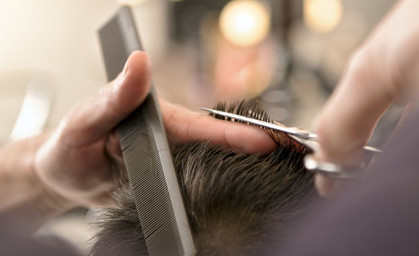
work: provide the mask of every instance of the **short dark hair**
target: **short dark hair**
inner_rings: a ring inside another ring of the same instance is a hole
[[[297,220],[300,213],[308,207],[311,197],[315,195],[312,174],[305,169],[302,162],[306,149],[299,145],[277,141],[278,148],[270,154],[251,154],[239,153],[201,141],[173,147],[173,152],[175,168],[179,179],[187,213],[198,255],[263,255],[267,248],[285,241],[287,232]],[[128,184],[125,183],[122,188],[115,192],[116,208],[106,209],[100,216],[98,223],[99,229],[92,251],[93,256],[114,255],[148,255],[132,195]],[[268,118],[256,101],[252,100],[232,105],[218,105],[216,108],[263,119]],[[269,230],[275,229],[275,237],[271,237]]]

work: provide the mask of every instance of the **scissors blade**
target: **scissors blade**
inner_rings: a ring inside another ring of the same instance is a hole
[[[271,123],[223,111],[206,108],[202,108],[200,109],[214,114],[226,117],[262,127],[286,133],[293,139],[306,146],[315,152],[319,150],[318,134],[308,132],[297,128],[290,127],[279,125],[277,122]],[[350,170],[339,165],[327,162],[318,161],[311,153],[305,157],[304,164],[307,169],[314,172],[319,172],[330,177],[337,178],[353,178],[362,174],[365,164],[364,162],[357,168],[351,168],[354,170]],[[371,154],[382,153],[382,150],[369,146],[364,146],[364,151]]]
[[[267,122],[252,118],[239,115],[231,113],[218,110],[216,110],[208,108],[200,108],[201,110],[209,112],[218,115],[230,118],[237,120],[255,125],[274,130],[287,133],[287,134],[295,136],[302,139],[311,140],[317,140],[317,136],[316,134],[305,131],[300,130],[296,128],[278,125],[276,124]]]
[[[297,128],[280,125],[263,121],[256,119],[227,112],[208,108],[200,108],[201,110],[209,112],[218,115],[238,120],[244,122],[259,126],[270,129],[286,133],[296,140],[312,149],[314,151],[318,150],[318,136],[317,134],[302,130]],[[364,151],[371,153],[383,153],[380,149],[370,146],[364,146]]]

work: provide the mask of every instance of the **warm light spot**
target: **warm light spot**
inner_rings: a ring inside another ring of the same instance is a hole
[[[340,0],[304,0],[304,20],[307,27],[315,32],[324,33],[330,32],[338,26],[342,18],[343,14],[343,8],[342,4]]]
[[[235,45],[242,46],[250,46],[259,43],[266,38],[270,28],[270,14],[268,10],[261,2],[254,0],[234,0],[227,4],[221,12],[220,21],[220,29],[225,38]]]

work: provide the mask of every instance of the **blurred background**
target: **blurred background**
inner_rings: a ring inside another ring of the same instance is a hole
[[[131,4],[145,48],[152,60],[154,81],[160,95],[171,101],[196,110],[200,107],[212,106],[218,101],[236,101],[243,98],[258,97],[275,120],[308,129],[320,108],[333,90],[352,52],[356,49],[396,1],[393,0],[213,0],[71,0],[0,0],[0,145],[54,128],[73,104],[89,97],[107,82],[96,31],[123,4]],[[71,222],[73,214],[66,217],[70,222],[56,222],[46,226],[41,233],[58,232],[80,245],[81,250],[86,250],[85,242],[91,234],[83,223]],[[378,126],[371,143],[380,146],[400,116],[401,108],[392,108]]]

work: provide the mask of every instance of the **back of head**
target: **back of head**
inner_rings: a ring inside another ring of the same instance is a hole
[[[175,168],[178,174],[186,209],[198,255],[264,255],[271,245],[286,242],[287,231],[295,224],[301,211],[307,208],[309,200],[314,193],[312,175],[305,170],[302,160],[306,150],[296,147],[291,143],[278,143],[278,148],[269,155],[236,153],[231,150],[211,145],[207,142],[196,142],[185,145],[174,147],[173,153]],[[115,197],[118,207],[105,210],[98,221],[100,229],[96,236],[96,242],[92,251],[94,256],[111,255],[147,255],[147,252],[133,198],[130,192],[129,184],[125,183],[121,189],[115,192]],[[246,101],[232,107],[254,115],[262,112],[254,101]],[[276,230],[275,237],[271,237],[270,230]],[[253,112],[246,111],[252,105]],[[278,237],[279,230],[282,237]],[[226,108],[224,105],[217,108]]]

